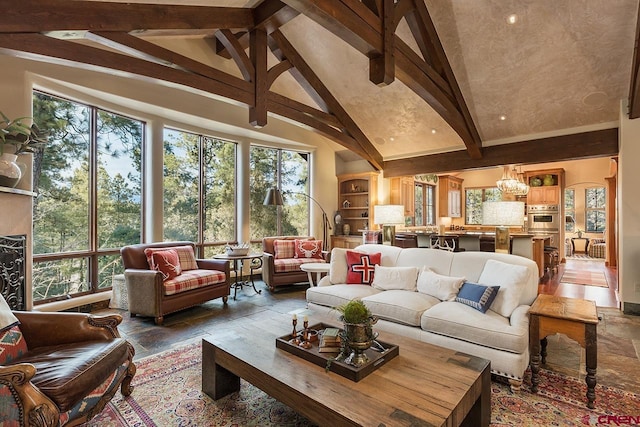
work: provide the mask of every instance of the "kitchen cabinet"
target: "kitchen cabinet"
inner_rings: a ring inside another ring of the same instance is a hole
[[[413,217],[415,212],[415,185],[413,176],[408,176],[404,177],[390,178],[390,204],[397,205],[404,205],[404,213],[405,217]]]
[[[525,179],[530,187],[527,197],[527,205],[533,205],[547,204],[552,205],[562,205],[562,193],[564,186],[564,169],[547,169],[543,170],[525,171]]]
[[[338,175],[338,211],[341,218],[341,225],[335,229],[335,235],[344,235],[344,225],[348,223],[349,229],[348,235],[358,236],[360,240],[362,235],[360,230],[367,229],[373,224],[373,207],[377,202],[377,195],[378,191],[377,186],[379,173],[375,172],[360,173]]]
[[[445,217],[458,218],[462,216],[462,185],[463,179],[452,176],[439,176],[438,203],[438,217]]]

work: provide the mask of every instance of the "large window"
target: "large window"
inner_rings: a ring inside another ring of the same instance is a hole
[[[263,236],[282,235],[309,235],[309,212],[310,200],[307,196],[309,192],[309,154],[299,152],[255,146],[251,146],[250,155],[250,233],[252,241],[259,241]],[[283,195],[284,205],[280,207],[264,206],[263,202],[267,193],[270,188],[279,188]]]
[[[597,232],[602,232],[605,230],[606,220],[605,212],[606,200],[606,192],[604,187],[598,187],[596,188],[589,188],[585,189],[585,204],[586,226],[586,232],[594,233]]]
[[[414,206],[415,210],[414,215],[414,225],[418,226],[435,225],[435,186],[419,182],[415,182],[414,193]]]
[[[564,194],[564,198],[565,202],[564,206],[565,222],[565,231],[572,233],[576,230],[576,220],[575,195],[575,189],[565,189]]]
[[[465,224],[481,225],[483,216],[482,211],[482,203],[485,201],[502,201],[502,193],[498,188],[493,187],[491,188],[465,188]]]
[[[236,241],[236,143],[211,137],[169,129],[164,130],[164,240],[186,240],[195,242],[198,247],[204,247],[203,256],[210,256],[221,251],[214,246]]]
[[[113,275],[123,273],[119,250],[121,246],[140,242],[142,210],[142,155],[144,123],[114,113],[39,92],[33,92],[34,121],[49,133],[49,140],[43,153],[38,153],[34,159],[34,190],[38,195],[34,200],[33,229],[33,301],[37,303],[98,291],[110,287]]]

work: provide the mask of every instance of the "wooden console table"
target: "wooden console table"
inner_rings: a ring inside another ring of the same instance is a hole
[[[540,360],[545,365],[546,357],[547,336],[557,333],[561,333],[578,342],[586,351],[586,376],[588,408],[594,409],[597,361],[597,331],[598,317],[595,302],[587,300],[567,298],[548,295],[539,295],[530,310],[530,363],[532,375],[531,380],[531,391],[537,394],[539,379]]]

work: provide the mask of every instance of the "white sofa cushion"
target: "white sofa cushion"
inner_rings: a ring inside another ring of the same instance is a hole
[[[337,285],[333,285],[321,287],[310,287],[306,292],[306,298],[307,302],[330,307],[336,307],[346,303],[354,299],[362,299],[368,296],[383,292],[368,285],[355,285],[339,284]]]
[[[418,268],[414,267],[387,267],[376,265],[372,286],[377,289],[384,290],[403,290],[415,292],[418,273]]]
[[[423,313],[421,320],[421,328],[426,331],[466,341],[487,347],[515,353],[524,353],[528,347],[528,325],[511,326],[509,319],[489,310],[485,314],[466,305],[455,302],[441,302]]]
[[[429,295],[403,290],[388,290],[361,299],[374,315],[382,319],[413,326],[420,326],[422,313],[440,302],[440,300]]]
[[[526,267],[490,259],[486,263],[478,280],[479,284],[491,286],[500,286],[497,296],[489,308],[505,317],[510,317],[512,312],[518,305],[528,277],[528,271]]]
[[[418,292],[430,295],[442,301],[453,301],[465,280],[465,277],[454,277],[438,274],[425,266],[420,273],[417,280],[417,288]]]

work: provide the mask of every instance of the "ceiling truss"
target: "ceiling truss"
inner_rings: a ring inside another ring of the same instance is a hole
[[[0,48],[14,54],[94,69],[98,67],[116,70],[129,77],[150,78],[221,96],[249,107],[249,123],[256,127],[267,126],[269,112],[305,125],[363,157],[377,170],[384,169],[386,177],[494,166],[509,163],[528,163],[617,153],[617,130],[600,131],[483,148],[480,138],[423,0],[264,0],[253,8],[240,8],[54,0],[23,0],[5,8],[0,26]],[[385,162],[380,154],[279,28],[302,13],[338,36],[369,58],[371,82],[383,86],[399,79],[433,108],[458,134],[466,146],[466,150]],[[139,38],[151,35],[204,35],[209,42],[213,53],[233,59],[242,74],[241,79]],[[272,84],[283,72],[289,72],[320,108],[314,108],[271,91]],[[640,27],[637,34],[630,94],[630,118],[640,117],[639,50]],[[42,35],[51,31],[68,32],[86,32],[85,37],[117,51],[101,49]],[[406,21],[421,53],[414,51],[394,33],[402,18]],[[267,69],[267,49],[271,50],[280,62]]]

